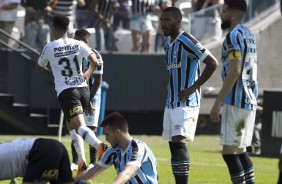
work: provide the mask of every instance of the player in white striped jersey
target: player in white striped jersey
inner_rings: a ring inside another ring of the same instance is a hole
[[[101,97],[101,87],[103,71],[103,62],[102,57],[99,52],[93,49],[92,50],[99,63],[99,65],[94,71],[91,76],[89,81],[90,97],[90,102],[89,104],[93,114],[90,114],[87,112],[84,113],[84,117],[86,125],[94,132],[96,132],[96,128],[98,127],[98,123],[100,111]],[[88,45],[89,45],[89,40],[90,34],[87,30],[83,29],[79,29],[75,31],[75,34],[74,39],[83,41],[84,42]],[[89,145],[90,159],[90,163],[89,167],[93,167],[97,160],[96,155],[97,151],[95,147]],[[89,64],[91,64],[86,60],[88,59],[83,58],[82,65],[82,71],[85,72],[89,68]],[[73,160],[72,167],[75,167],[74,163],[76,163],[78,159],[73,144],[72,145],[72,150]],[[82,151],[83,157],[85,161],[85,157]]]
[[[252,138],[255,120],[258,92],[257,69],[257,53],[255,35],[246,26],[241,23],[244,16],[247,10],[247,6],[245,0],[225,0],[222,9],[221,17],[222,21],[221,25],[222,29],[230,29],[223,43],[222,54],[222,72],[223,84],[211,110],[210,116],[212,121],[217,122],[220,120],[219,114],[222,106],[221,131],[220,136],[220,143],[223,147],[222,152],[223,158],[228,167],[231,179],[233,184],[250,183],[250,184],[254,183],[254,171],[252,162],[246,150],[246,147],[250,146]]]
[[[167,93],[166,106],[164,111],[163,126],[163,138],[169,142],[171,154],[171,164],[176,184],[183,184],[188,183],[190,160],[188,152],[185,144],[185,140],[193,141],[195,133],[199,111],[200,103],[200,87],[208,80],[215,70],[218,64],[218,63],[214,56],[191,35],[180,30],[182,17],[181,11],[175,7],[168,7],[162,11],[160,21],[164,36],[168,36],[164,46],[166,54],[165,60],[167,65],[168,77]],[[204,71],[200,74],[200,62],[206,64]]]
[[[70,169],[70,164],[67,150],[66,149],[63,144],[55,140],[42,138],[20,138],[8,142],[0,143],[0,163],[1,167],[0,172],[0,180],[5,180],[18,177],[23,177],[23,184],[27,183],[31,184],[32,183],[36,184],[41,183],[47,183],[47,181],[65,184],[72,184],[73,182],[72,173]]]
[[[86,126],[82,112],[86,111],[92,114],[92,110],[89,105],[90,101],[89,89],[86,80],[88,80],[93,72],[98,66],[98,61],[91,49],[83,42],[67,37],[68,26],[69,24],[69,19],[64,16],[58,15],[53,17],[53,23],[52,30],[55,40],[46,44],[36,66],[37,71],[43,71],[44,67],[50,62],[50,64],[54,78],[55,84],[55,88],[57,92],[58,100],[67,121],[67,127],[72,138],[72,141],[79,156],[82,159],[81,155],[84,150],[84,146],[79,137],[80,136],[88,143],[97,148],[97,157],[100,158],[104,151],[105,146],[96,136],[93,131]],[[87,58],[90,63],[88,70],[84,74],[82,71],[82,58]],[[79,167],[85,165],[85,160],[79,160],[80,163]]]
[[[155,157],[150,148],[143,142],[139,140],[134,138],[129,134],[127,121],[125,119],[120,113],[114,112],[106,117],[100,125],[104,128],[104,132],[106,139],[110,143],[112,147],[108,149],[104,155],[98,163],[91,169],[83,172],[79,175],[75,177],[75,180],[81,179],[85,180],[96,177],[102,172],[113,165],[118,175],[114,180],[113,183],[128,184],[158,184],[157,169],[157,165]]]

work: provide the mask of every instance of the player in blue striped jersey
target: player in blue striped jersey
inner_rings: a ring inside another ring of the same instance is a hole
[[[118,175],[114,180],[113,183],[120,184],[143,184],[158,184],[157,167],[157,163],[154,155],[148,145],[141,141],[132,137],[131,136],[128,131],[128,125],[126,120],[120,113],[114,112],[106,117],[101,124],[104,129],[104,133],[107,141],[111,144],[112,147],[106,151],[104,155],[98,163],[94,167],[89,170],[83,172],[79,175],[75,177],[75,180],[90,178],[94,178],[109,167],[114,166]]]
[[[200,87],[208,80],[215,70],[218,64],[217,60],[214,57],[203,45],[191,35],[180,30],[182,15],[180,10],[175,7],[170,7],[165,9],[164,9],[160,17],[161,25],[164,35],[168,37],[164,47],[166,54],[166,60],[168,75],[169,75],[168,80],[166,105],[164,113],[163,128],[163,138],[169,142],[171,154],[171,164],[173,173],[177,184],[183,184],[188,183],[188,180],[190,161],[189,155],[185,144],[185,140],[193,141],[195,133],[197,121],[199,113],[200,101]],[[202,74],[200,71],[200,63],[207,64]]]
[[[220,120],[219,115],[222,103],[221,134],[220,144],[223,145],[222,155],[228,167],[232,182],[233,184],[250,183],[254,183],[254,172],[251,160],[246,151],[246,147],[250,146],[252,138],[255,119],[258,92],[257,71],[257,53],[255,35],[244,25],[241,22],[247,9],[247,6],[245,0],[225,0],[222,10],[221,16],[222,22],[222,29],[230,29],[223,43],[222,54],[222,71],[223,85],[216,99],[210,114],[212,121],[216,122]]]

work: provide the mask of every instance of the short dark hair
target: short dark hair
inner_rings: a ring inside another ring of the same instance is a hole
[[[181,21],[182,19],[182,14],[179,8],[175,7],[169,7],[165,8],[162,12],[166,12],[171,13],[176,17],[180,18]]]
[[[114,112],[105,117],[100,126],[100,127],[104,127],[109,126],[110,129],[114,130],[119,129],[123,132],[128,132],[128,124],[126,120],[121,114],[117,112]]]
[[[68,30],[69,22],[70,22],[68,17],[60,15],[57,15],[53,16],[53,26],[54,26],[62,30],[62,31],[66,31]]]
[[[245,0],[224,0],[224,4],[225,4],[230,8],[231,8],[243,11],[245,13],[247,10],[247,5]]]
[[[86,29],[77,29],[75,32],[75,38],[79,39],[80,40],[84,40],[91,35],[90,34]]]

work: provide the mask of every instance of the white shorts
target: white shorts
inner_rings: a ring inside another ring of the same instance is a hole
[[[94,106],[93,115],[91,116],[87,115],[86,116],[84,112],[84,117],[86,125],[87,126],[89,126],[98,127],[98,123],[100,111],[100,106]]]
[[[233,106],[225,104],[224,104],[222,108],[222,116],[221,127],[220,140],[220,144],[223,145],[235,146],[241,148],[251,146],[251,143],[252,139],[255,120],[256,111],[255,110],[251,110],[240,108]]]
[[[177,136],[180,135],[186,137],[186,140],[191,141],[195,140],[194,139],[197,123],[199,112],[199,107],[179,107],[172,109],[170,109],[166,107],[164,112],[163,123],[163,129],[162,136],[165,140],[170,141],[171,141],[173,136]]]
[[[150,20],[150,15],[146,15],[148,16],[136,16],[131,18],[130,23],[130,30],[134,30],[142,33],[146,33],[145,32],[154,30],[151,19]]]

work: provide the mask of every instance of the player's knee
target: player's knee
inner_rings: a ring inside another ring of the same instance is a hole
[[[189,171],[190,163],[188,154],[187,149],[185,143],[181,142],[169,142],[171,153],[171,162],[172,170],[174,175],[189,175]]]

